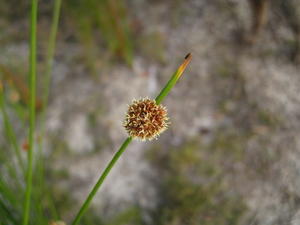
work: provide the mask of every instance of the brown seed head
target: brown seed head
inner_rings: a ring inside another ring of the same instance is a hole
[[[147,98],[138,100],[134,100],[131,105],[129,105],[125,120],[123,125],[130,137],[138,138],[144,140],[148,139],[149,140],[155,138],[167,128],[168,122],[167,112],[166,108],[161,105],[157,105],[155,101]]]

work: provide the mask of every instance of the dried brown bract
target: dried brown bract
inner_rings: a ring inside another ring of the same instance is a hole
[[[168,122],[167,111],[165,107],[161,105],[156,104],[157,101],[146,98],[138,100],[134,100],[131,105],[129,105],[125,120],[123,125],[128,133],[130,137],[138,138],[142,140],[150,140],[157,137],[160,134],[167,128]]]

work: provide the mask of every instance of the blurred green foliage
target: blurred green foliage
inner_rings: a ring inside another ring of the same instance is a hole
[[[85,62],[90,69],[94,69],[98,59],[99,61],[107,58],[112,59],[118,59],[130,65],[132,62],[134,48],[133,33],[131,30],[131,20],[130,20],[126,2],[118,0],[73,0],[71,1],[62,1],[62,15],[60,23],[62,27],[67,26],[64,33],[71,31],[71,36],[75,36],[76,40],[79,40],[84,48],[84,58]],[[0,1],[0,11],[3,21],[9,23],[21,20],[26,21],[30,1],[21,1],[13,0],[11,1]],[[39,1],[39,17],[51,15],[52,5],[47,1]],[[43,30],[44,29],[39,29],[39,37],[46,36],[42,34]],[[27,39],[27,36],[22,33],[21,36]],[[0,25],[0,32],[2,27],[6,23]],[[45,31],[48,35],[49,30]],[[3,37],[0,36],[0,42]]]
[[[133,46],[129,23],[130,22],[127,14],[127,10],[123,1],[115,0],[76,0],[72,1],[64,1],[63,8],[67,15],[70,15],[75,25],[75,33],[85,46],[88,51],[87,55],[91,56],[98,53],[92,52],[96,49],[102,50],[96,46],[99,45],[99,41],[106,45],[112,54],[123,60],[130,65],[132,62]]]

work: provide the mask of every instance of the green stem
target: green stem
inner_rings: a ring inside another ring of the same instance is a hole
[[[43,115],[42,119],[45,120],[45,113],[48,105],[49,91],[50,81],[52,70],[55,47],[57,32],[58,25],[61,5],[61,0],[55,0],[54,5],[54,9],[52,18],[52,22],[50,34],[48,47],[46,61],[46,68],[44,84],[45,90],[43,98],[43,102],[44,106],[43,111]]]
[[[187,56],[186,54],[185,60],[183,62],[175,72],[172,76],[171,78],[155,99],[157,104],[160,104],[162,101],[168,94],[173,87],[177,82],[184,71],[187,65],[188,65],[192,58],[190,52]]]
[[[100,177],[85,201],[76,216],[72,224],[73,225],[77,225],[85,212],[88,208],[93,198],[101,186],[110,171],[120,157],[132,140],[132,137],[128,137],[123,143],[118,151],[117,151],[112,159]],[[158,103],[159,105],[164,98],[170,91],[176,83],[184,71],[186,67],[189,63],[191,59],[191,54],[188,54],[185,58],[184,62],[183,62],[160,93],[155,100],[156,100],[157,105]]]
[[[110,161],[108,165],[102,174],[99,178],[97,182],[90,193],[82,206],[72,224],[73,225],[75,225],[79,223],[79,221],[84,213],[88,208],[90,204],[91,201],[95,195],[107,176],[110,171],[120,157],[127,147],[132,140],[132,137],[128,137],[123,143],[120,148],[115,154],[111,161]]]
[[[33,161],[34,140],[35,120],[35,109],[36,101],[35,103],[36,95],[36,29],[38,5],[38,0],[31,0],[31,15],[30,38],[30,52],[29,59],[30,67],[29,71],[30,81],[30,102],[29,106],[30,118],[29,134],[28,141],[29,145],[28,156],[27,154],[28,160],[26,183],[25,200],[24,204],[23,225],[28,225],[29,221],[30,207],[31,194],[32,186]]]
[[[38,161],[37,170],[39,181],[40,187],[38,188],[39,196],[45,195],[50,205],[50,210],[55,219],[58,219],[58,214],[54,206],[54,204],[49,191],[44,192],[45,188],[44,177],[44,160],[42,154],[43,144],[46,132],[45,129],[46,115],[48,106],[49,92],[50,83],[53,64],[53,60],[55,51],[55,46],[58,27],[60,13],[61,5],[61,0],[55,0],[54,5],[50,34],[48,44],[46,60],[45,71],[45,77],[43,86],[45,87],[43,98],[43,106],[41,114],[41,125],[40,138],[38,146]]]

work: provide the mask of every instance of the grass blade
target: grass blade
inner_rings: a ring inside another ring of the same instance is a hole
[[[21,155],[20,149],[17,140],[16,135],[13,128],[8,116],[7,111],[6,113],[4,98],[4,93],[3,88],[1,82],[0,83],[0,106],[4,123],[4,127],[6,135],[9,140],[10,144],[11,143],[16,155],[19,166],[24,174],[25,174],[25,166],[22,158]]]
[[[192,56],[189,52],[189,54],[187,54],[184,61],[179,67],[165,86],[156,98],[156,100],[155,98],[157,104],[160,104],[165,97],[170,91],[177,82],[185,70],[185,69],[190,62],[192,58]]]
[[[53,62],[55,51],[55,46],[56,40],[59,21],[61,5],[62,0],[54,0],[54,6],[50,34],[48,44],[46,60],[45,72],[45,76],[43,84],[44,88],[43,99],[43,108],[41,114],[41,121],[40,140],[38,144],[38,159],[37,170],[38,182],[40,185],[37,191],[37,195],[41,197],[45,196],[51,205],[50,209],[52,216],[56,219],[58,219],[58,213],[56,212],[54,204],[51,195],[47,190],[45,193],[44,170],[45,170],[44,165],[44,159],[42,154],[43,144],[46,133],[45,129],[46,117],[47,110],[48,106],[49,92],[51,76],[52,72]],[[40,213],[42,210],[42,206],[39,207]]]
[[[30,209],[31,194],[32,184],[33,162],[34,138],[35,122],[36,88],[36,31],[38,4],[38,0],[31,0],[31,16],[30,21],[31,19],[30,25],[31,23],[30,30],[30,52],[29,59],[30,67],[29,71],[30,83],[29,88],[30,86],[30,102],[29,106],[30,118],[29,134],[28,141],[29,145],[28,156],[27,154],[28,161],[26,181],[25,201],[24,204],[23,225],[28,225],[29,221]]]

